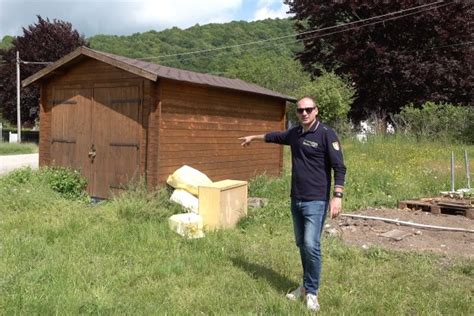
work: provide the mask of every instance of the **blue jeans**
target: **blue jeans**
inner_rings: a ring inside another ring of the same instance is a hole
[[[291,198],[291,209],[293,220],[294,230],[296,245],[299,247],[303,269],[303,285],[307,293],[317,295],[319,289],[322,261],[320,241],[328,206],[328,201],[304,201]]]

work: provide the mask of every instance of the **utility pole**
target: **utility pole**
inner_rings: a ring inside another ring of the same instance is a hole
[[[21,144],[21,121],[20,102],[20,62],[19,51],[17,51],[16,54],[16,58],[17,78],[17,142]]]
[[[48,65],[53,63],[51,62],[38,62],[24,61],[20,60],[19,53],[17,50],[16,54],[16,58],[17,78],[17,142],[21,144],[21,123],[20,98],[20,91],[21,87],[20,76],[20,65],[21,63],[26,64],[31,64]]]

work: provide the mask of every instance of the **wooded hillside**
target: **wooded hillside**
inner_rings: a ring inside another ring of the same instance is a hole
[[[272,41],[259,44],[248,45],[191,55],[187,54],[157,58],[158,56],[171,55],[193,51],[206,50],[237,45],[257,41],[294,34],[293,22],[288,19],[268,19],[254,22],[234,21],[229,23],[219,24],[196,25],[187,29],[183,30],[176,27],[158,32],[150,31],[143,33],[137,33],[130,36],[99,35],[88,38],[91,48],[103,51],[134,58],[143,58],[149,61],[168,66],[202,72],[217,74],[225,74],[244,56],[249,55],[256,59],[273,59],[281,57],[291,60],[295,51],[301,46],[296,43],[294,36],[278,41]]]

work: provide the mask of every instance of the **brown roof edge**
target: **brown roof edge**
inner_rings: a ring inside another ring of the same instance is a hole
[[[121,56],[105,53],[93,50],[86,47],[81,47],[83,50],[83,54],[121,69],[137,75],[153,81],[156,81],[158,78],[157,74],[151,71],[147,71],[147,70],[137,65],[134,65],[130,63],[126,62],[120,58]]]
[[[296,99],[239,79],[233,79],[169,67],[143,61],[126,57],[98,51],[82,46],[31,76],[22,81],[22,86],[25,87],[41,79],[52,75],[54,71],[63,66],[82,56],[86,56],[108,64],[152,81],[157,81],[158,78],[163,78],[209,86],[247,92],[279,98],[291,102],[296,102]]]
[[[66,55],[64,56],[52,64],[51,64],[22,81],[22,87],[25,87],[38,80],[43,77],[52,72],[66,63],[74,59],[79,56],[82,52],[81,47]]]
[[[25,87],[49,75],[57,69],[61,67],[82,55],[87,56],[106,63],[150,80],[156,81],[157,75],[151,72],[149,72],[139,67],[134,66],[123,62],[114,58],[109,54],[106,55],[88,48],[84,46],[78,48],[72,52],[64,56],[52,64],[46,67],[22,81],[22,87]]]

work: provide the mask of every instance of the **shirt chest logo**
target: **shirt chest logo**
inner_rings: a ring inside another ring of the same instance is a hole
[[[305,146],[309,146],[313,148],[317,148],[318,147],[318,143],[316,142],[310,141],[305,139],[304,141],[303,139],[303,145]]]

